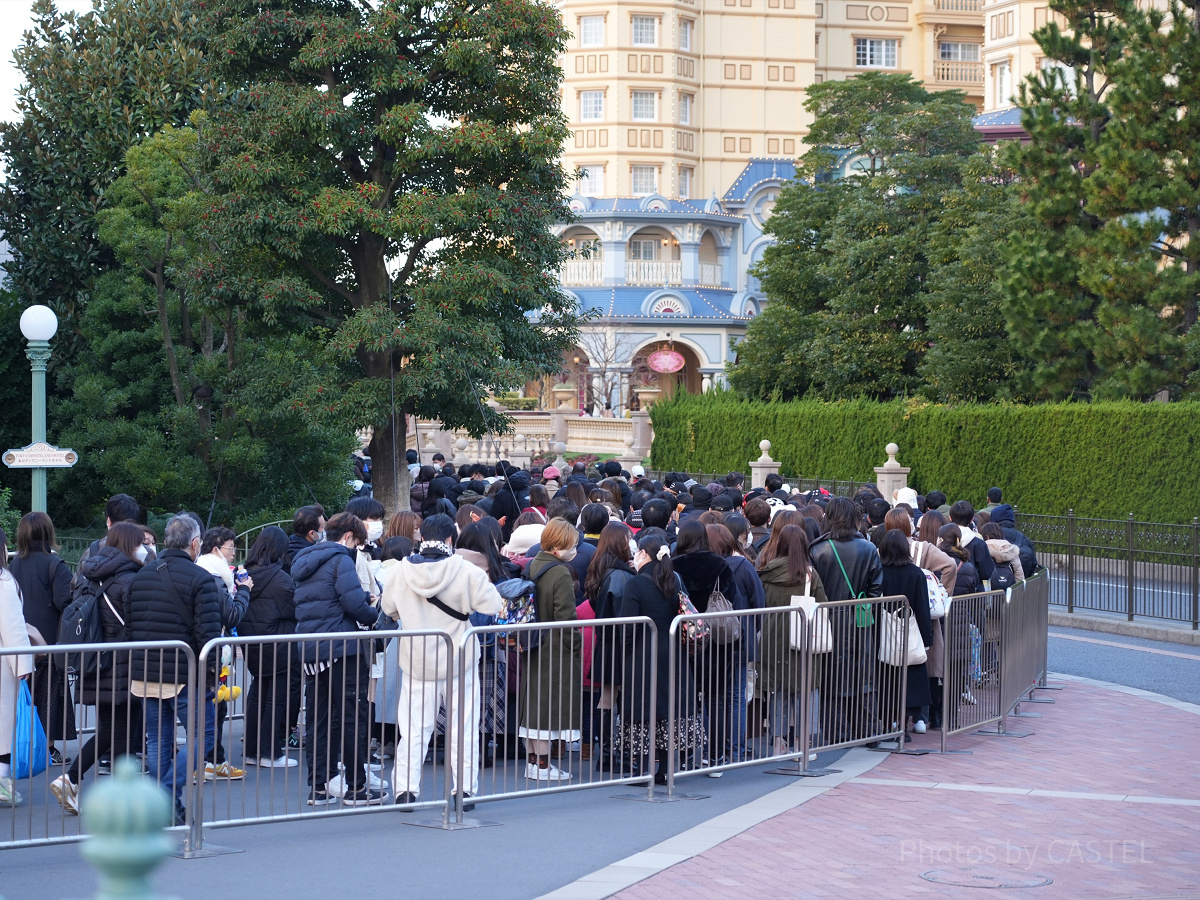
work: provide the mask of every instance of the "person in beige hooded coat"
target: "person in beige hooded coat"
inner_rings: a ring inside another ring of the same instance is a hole
[[[434,637],[399,638],[398,644],[399,665],[403,673],[396,721],[402,735],[396,749],[393,787],[396,804],[401,805],[418,801],[422,767],[429,740],[434,732],[439,704],[447,703],[447,748],[458,748],[459,713],[452,708],[459,696],[466,696],[470,704],[463,715],[465,775],[469,784],[454,786],[468,797],[478,792],[478,725],[480,706],[476,678],[480,648],[477,640],[471,640],[463,650],[470,658],[455,672],[445,640]],[[497,617],[503,610],[504,602],[484,571],[452,550],[457,531],[451,517],[439,514],[427,518],[421,525],[422,539],[415,554],[384,570],[381,608],[388,616],[401,622],[406,631],[440,631],[449,635],[452,648],[459,648],[473,612]],[[459,671],[465,673],[463,689],[459,694]]]

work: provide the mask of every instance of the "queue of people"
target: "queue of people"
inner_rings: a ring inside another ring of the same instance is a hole
[[[310,805],[377,805],[389,799],[381,773],[390,756],[391,800],[404,806],[420,803],[422,770],[435,737],[464,748],[463,800],[479,793],[479,773],[500,751],[522,754],[524,779],[533,786],[570,783],[572,764],[666,780],[669,746],[679,748],[683,765],[718,765],[752,758],[751,692],[761,697],[771,749],[778,756],[798,751],[806,728],[837,743],[880,714],[870,671],[877,663],[859,603],[832,606],[833,658],[864,668],[855,680],[820,666],[811,678],[813,716],[805,722],[802,668],[782,617],[711,620],[718,636],[700,643],[690,628],[671,629],[680,613],[789,607],[802,595],[817,604],[902,595],[912,610],[928,660],[908,667],[906,707],[914,731],[942,725],[945,638],[935,612],[949,598],[1016,583],[1038,567],[1033,546],[1015,527],[1011,507],[997,502],[989,511],[904,489],[888,499],[869,486],[853,498],[792,491],[777,474],[747,493],[740,472],[704,485],[679,472],[656,480],[610,460],[599,467],[545,468],[418,466],[411,504],[391,514],[371,496],[356,496],[335,516],[316,504],[296,510],[290,535],[274,525],[261,530],[242,566],[235,566],[234,533],[183,511],[166,522],[161,550],[133,498],[117,494],[106,506],[107,534],[88,549],[74,577],[56,553],[54,526],[43,512],[22,518],[12,563],[0,531],[0,638],[6,648],[56,643],[63,609],[91,592],[104,641],[182,641],[196,653],[221,635],[261,639],[241,646],[248,678],[242,752],[222,746],[230,692],[221,683],[233,660],[216,653],[203,697],[192,697],[185,656],[166,648],[128,654],[92,677],[74,679],[44,658],[10,655],[0,663],[0,807],[21,802],[8,769],[14,684],[29,678],[59,773],[50,786],[65,810],[78,814],[80,784],[92,768],[139,749],[150,772],[174,797],[176,822],[182,823],[188,773],[213,781],[245,779],[247,769],[302,768]],[[538,638],[505,641],[495,628],[465,645],[473,657],[458,667],[450,659],[469,625],[541,622]],[[628,616],[646,616],[656,624],[657,652],[618,629],[582,627]],[[57,750],[75,739],[74,704],[96,706],[97,728],[72,762]],[[191,710],[201,710],[192,746],[177,747],[175,733]],[[446,720],[447,697],[470,697],[466,709]],[[689,652],[670,653],[672,640],[694,641]]]

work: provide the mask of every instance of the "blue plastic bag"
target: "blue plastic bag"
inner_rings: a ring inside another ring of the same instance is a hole
[[[11,757],[11,773],[13,778],[18,780],[33,777],[45,771],[49,763],[49,753],[46,735],[33,703],[28,681],[23,679],[17,702]]]

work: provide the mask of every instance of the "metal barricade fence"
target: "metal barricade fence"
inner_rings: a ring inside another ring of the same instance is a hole
[[[668,796],[675,796],[675,778],[702,773],[714,775],[727,769],[774,760],[799,760],[795,774],[806,774],[811,752],[893,740],[903,741],[907,668],[880,662],[881,641],[889,617],[895,617],[900,658],[907,652],[909,609],[903,596],[822,603],[792,641],[792,618],[798,615],[795,607],[693,614],[674,618],[668,643],[669,709],[664,760]],[[747,702],[745,685],[746,662],[755,659],[755,701]],[[685,632],[697,621],[709,626],[709,635],[696,643]]]
[[[999,722],[1006,709],[1001,688],[1002,671],[1007,644],[1004,629],[1007,602],[1004,590],[953,597],[944,619],[934,620],[934,627],[943,629],[944,645],[942,684],[942,706],[941,753],[948,753],[947,742],[950,736]]]
[[[153,643],[133,642],[0,648],[0,751],[10,753],[18,740],[32,746],[36,734],[42,733],[64,761],[57,765],[44,756],[45,769],[37,774],[15,772],[6,784],[12,803],[0,799],[0,849],[78,841],[86,837],[79,811],[82,798],[101,771],[101,764],[114,765],[120,756],[140,756],[149,774],[166,785],[183,789],[187,755],[179,749],[178,730],[184,727],[184,748],[195,748],[192,718],[188,712],[189,686],[195,683],[196,656],[188,645],[175,641]],[[35,714],[27,720],[28,731],[14,732],[23,676],[27,676]],[[170,718],[153,717],[164,741],[147,741],[146,705],[170,709]],[[150,692],[178,696],[155,701],[130,694],[131,672],[151,686]]]
[[[197,696],[205,696],[212,707],[212,740],[207,742],[204,766],[193,778],[189,808],[197,810],[190,833],[192,850],[203,849],[202,826],[222,826],[336,816],[400,806],[404,812],[437,807],[446,822],[451,769],[429,745],[439,719],[439,703],[452,716],[454,701],[443,682],[456,666],[450,636],[444,632],[396,630],[213,639],[202,649],[197,666]],[[414,699],[408,691],[410,671],[441,672],[441,688]],[[239,682],[245,683],[241,721],[224,713]],[[296,757],[289,755],[287,742],[294,729],[300,738]],[[384,747],[395,744],[393,765],[388,768]],[[378,752],[371,756],[371,735],[377,736]],[[240,650],[242,665],[234,665]]]
[[[654,622],[645,617],[469,627],[458,644],[457,716],[447,744],[455,752],[455,820],[461,825],[465,803],[647,781],[651,774],[632,746],[653,729],[659,715],[659,634]],[[465,785],[469,800],[458,789]]]
[[[1012,712],[1021,699],[1041,683],[1045,671],[1046,641],[1047,574],[1043,571],[1013,587],[1005,611],[1005,621],[1002,684],[1006,714]]]

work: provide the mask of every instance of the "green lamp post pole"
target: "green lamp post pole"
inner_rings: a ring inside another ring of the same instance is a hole
[[[44,442],[46,438],[46,371],[51,352],[49,342],[57,330],[58,320],[53,311],[46,306],[34,305],[25,310],[21,317],[20,328],[28,343],[26,354],[31,363],[32,373],[32,443]],[[43,512],[47,511],[47,471],[45,467],[32,468],[32,485],[31,510]]]

